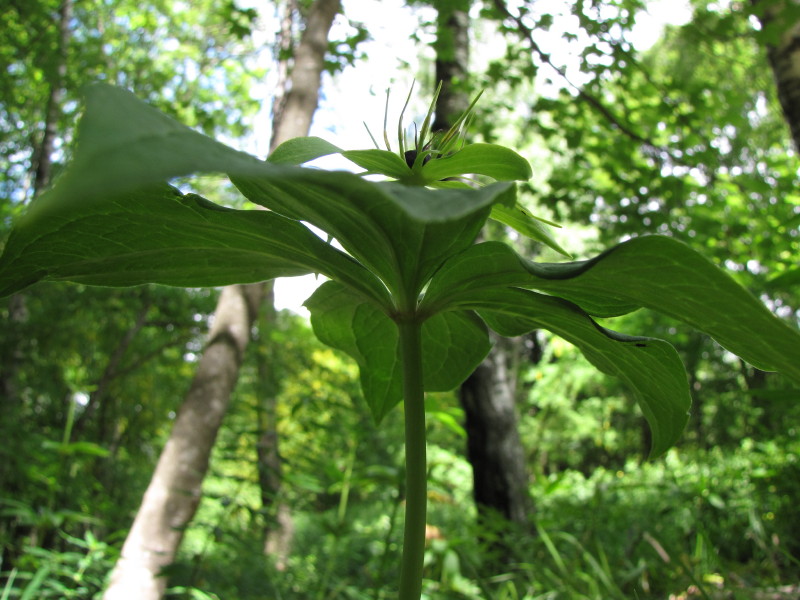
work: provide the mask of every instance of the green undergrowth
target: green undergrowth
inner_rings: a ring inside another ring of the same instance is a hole
[[[589,476],[572,469],[540,478],[530,486],[536,509],[528,526],[499,531],[498,539],[506,550],[502,560],[487,568],[486,528],[478,530],[470,504],[466,464],[451,451],[439,447],[431,454],[439,459],[442,471],[431,486],[430,537],[426,548],[424,596],[432,600],[464,598],[493,599],[725,598],[751,598],[759,591],[786,585],[800,577],[796,531],[800,530],[800,511],[795,500],[800,494],[800,442],[762,442],[746,439],[735,450],[671,450],[661,461],[639,464],[632,460],[619,469],[596,468]],[[204,501],[207,519],[196,522],[179,561],[171,571],[173,585],[168,597],[188,599],[252,600],[263,598],[340,599],[393,598],[395,565],[399,555],[402,515],[395,495],[356,495],[343,520],[335,505],[323,511],[310,508],[294,514],[295,542],[284,570],[278,570],[262,553],[254,522],[244,517],[213,522],[213,515],[230,509],[241,499],[210,497]],[[99,598],[105,575],[116,557],[116,549],[88,533],[82,539],[61,534],[67,546],[59,552],[29,547],[13,572],[3,572],[2,598]],[[455,474],[448,482],[445,472]]]
[[[800,570],[796,532],[800,526],[800,512],[794,500],[800,492],[799,443],[745,439],[738,448],[710,450],[672,450],[661,460],[640,464],[633,459],[618,469],[597,468],[589,475],[570,469],[538,479],[530,487],[536,509],[527,527],[478,529],[469,496],[468,468],[455,450],[436,447],[432,454],[443,468],[431,485],[429,522],[431,529],[426,549],[424,595],[426,599],[551,599],[704,598],[752,598],[754,593],[796,581]],[[173,573],[179,591],[195,586],[221,599],[290,598],[392,598],[395,593],[393,567],[399,557],[402,511],[397,509],[396,494],[362,496],[350,504],[345,520],[339,520],[336,506],[323,511],[306,510],[295,514],[296,539],[285,570],[279,571],[260,555],[259,541],[245,531],[217,531],[218,541],[202,559],[185,553],[182,566]],[[489,543],[503,555],[492,562]],[[496,539],[487,539],[489,530],[498,530]],[[177,597],[194,598],[187,591]]]

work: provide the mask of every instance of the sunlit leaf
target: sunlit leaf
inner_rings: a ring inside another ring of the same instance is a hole
[[[528,180],[532,174],[529,162],[512,150],[502,146],[491,144],[478,143],[468,145],[451,156],[432,159],[425,164],[422,169],[422,175],[426,181],[433,181],[470,174],[484,175],[500,181]]]
[[[365,150],[345,151],[340,154],[346,158],[364,169],[369,173],[380,174],[396,179],[402,180],[406,180],[410,178],[412,174],[410,169],[404,160],[397,154],[391,151],[376,149]]]
[[[543,243],[552,249],[568,258],[572,257],[555,239],[546,224],[532,215],[523,207],[518,202],[515,206],[511,207],[503,205],[497,205],[493,206],[490,218],[504,224],[525,236],[536,241]]]
[[[334,145],[318,137],[310,136],[289,139],[281,144],[271,152],[267,160],[269,163],[279,164],[300,165],[320,157],[343,152],[342,150]]]

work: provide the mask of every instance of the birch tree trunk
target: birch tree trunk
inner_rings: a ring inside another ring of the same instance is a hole
[[[790,128],[796,150],[800,153],[800,21],[790,15],[797,15],[799,0],[782,0],[766,2],[762,0],[752,0],[752,4],[760,14],[759,18],[763,29],[774,27],[779,34],[777,43],[767,45],[768,58],[773,71],[779,98],[785,118]]]
[[[200,500],[202,482],[207,471],[212,448],[229,403],[250,338],[250,333],[265,295],[265,284],[232,285],[223,289],[218,302],[208,340],[189,391],[179,412],[168,442],[163,450],[112,575],[103,600],[159,600],[163,595],[168,581],[159,572],[174,561],[185,530],[195,513]],[[290,138],[307,134],[316,108],[329,28],[340,6],[338,0],[316,0],[311,8],[301,40],[296,51],[291,90],[287,96],[280,123],[273,134],[273,146]]]
[[[527,522],[528,497],[526,486],[527,476],[522,445],[518,434],[515,395],[515,361],[511,358],[516,348],[508,341],[495,336],[495,343],[488,357],[462,385],[459,391],[459,397],[466,416],[467,456],[473,470],[474,498],[482,521],[487,522],[492,512],[509,521],[522,524]],[[442,82],[442,90],[437,103],[434,130],[447,129],[469,105],[468,87],[469,33],[469,0],[457,2],[441,2],[437,4],[436,80]]]

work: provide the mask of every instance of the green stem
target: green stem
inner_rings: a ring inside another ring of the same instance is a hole
[[[398,600],[419,600],[421,595],[424,553],[425,549],[425,533],[427,498],[426,447],[424,396],[421,349],[421,324],[415,320],[406,321],[402,320],[399,323],[401,354],[403,366],[403,378],[405,425],[406,495],[404,538]]]

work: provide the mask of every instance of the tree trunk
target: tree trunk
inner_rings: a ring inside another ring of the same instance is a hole
[[[759,5],[764,5],[763,14],[759,15],[763,30],[774,26],[779,34],[777,43],[767,45],[767,53],[775,78],[779,98],[785,118],[790,128],[795,147],[800,152],[800,22],[788,19],[793,11],[787,10],[790,4],[798,5],[798,0],[782,0],[775,2],[765,2],[761,0],[752,0],[752,4],[758,11]]]
[[[55,59],[54,69],[50,78],[50,91],[47,102],[43,135],[40,145],[35,154],[34,165],[34,195],[38,195],[50,182],[52,174],[52,158],[64,93],[64,84],[67,73],[67,61],[70,36],[70,23],[72,16],[73,0],[62,0],[59,11],[57,55]]]
[[[260,306],[265,295],[265,284],[232,285],[223,289],[215,312],[212,330],[189,392],[180,410],[169,439],[160,457],[104,596],[104,600],[159,600],[166,589],[166,578],[159,575],[162,569],[173,562],[185,530],[195,513],[200,499],[202,482],[208,467],[210,454],[229,402]],[[291,87],[280,124],[273,135],[273,146],[290,138],[307,134],[316,107],[329,29],[340,6],[338,0],[316,0],[311,9],[296,55]]]
[[[334,18],[341,8],[339,0],[316,0],[310,9],[301,39],[294,53],[294,62],[291,72],[291,85],[279,115],[279,121],[273,135],[273,144],[276,145],[290,138],[307,135],[311,124],[312,117],[317,107],[321,82],[321,74],[324,68],[324,61],[328,46],[328,34]]]
[[[482,520],[486,521],[493,512],[512,522],[525,523],[527,519],[528,498],[526,485],[527,479],[523,451],[517,428],[515,397],[515,371],[511,355],[515,349],[507,340],[497,338],[491,353],[461,387],[459,397],[466,414],[467,454],[473,469],[474,497]],[[469,1],[464,0],[455,6],[450,2],[440,4],[437,21],[437,39],[436,80],[442,82],[442,90],[437,103],[434,130],[447,129],[469,105],[468,87]]]
[[[104,596],[105,600],[155,600],[163,597],[167,578],[158,576],[162,568],[172,563],[186,527],[194,515],[201,496],[201,485],[208,467],[209,458],[219,428],[227,409],[250,334],[250,328],[262,299],[263,287],[256,285],[230,286],[223,289],[215,314],[214,323],[192,384],[177,417],[169,439],[160,457]]]
[[[457,3],[449,2],[437,2],[437,35],[434,47],[436,53],[435,68],[436,84],[442,82],[442,90],[437,102],[434,122],[432,127],[433,131],[447,130],[458,117],[469,107],[469,91],[467,86],[469,57],[469,13],[470,0],[461,0]]]
[[[493,515],[498,515],[511,522],[521,524],[527,523],[529,505],[525,456],[518,433],[515,394],[515,381],[512,354],[517,350],[510,340],[496,337],[494,346],[490,354],[460,388],[459,397],[466,414],[467,454],[473,469],[474,495],[479,514],[484,521],[490,521]]]

